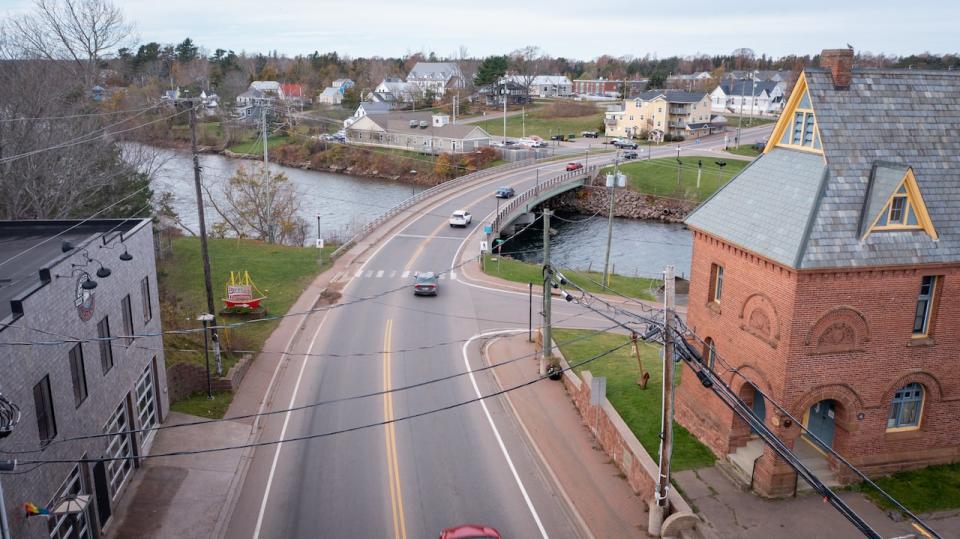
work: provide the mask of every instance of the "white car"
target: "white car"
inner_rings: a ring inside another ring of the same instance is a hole
[[[450,216],[449,223],[450,227],[466,227],[471,223],[472,219],[472,215],[468,211],[464,210],[457,210]]]

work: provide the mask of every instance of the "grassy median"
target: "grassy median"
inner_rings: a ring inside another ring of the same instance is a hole
[[[620,170],[628,177],[628,187],[638,192],[661,196],[699,201],[708,197],[725,184],[748,165],[750,161],[697,156],[680,158],[679,166],[675,157],[633,161],[620,164]],[[698,162],[702,165],[699,189],[697,185],[698,170]],[[612,172],[614,167],[607,167],[602,172]],[[680,179],[678,183],[678,168],[680,172]],[[718,163],[725,163],[722,167]]]
[[[543,282],[541,266],[505,257],[498,261],[496,256],[487,254],[484,259],[484,272],[492,276],[519,283],[533,283],[539,287]],[[610,277],[610,288],[626,296],[637,299],[653,300],[655,291],[662,285],[660,280],[646,278],[630,277],[613,274]],[[602,282],[602,273],[593,271],[579,271],[563,269],[563,274],[585,290],[594,293],[612,294],[610,291],[591,281],[598,283]]]
[[[593,376],[603,376],[607,378],[607,397],[651,457],[656,459],[658,454],[662,396],[662,372],[659,356],[659,347],[648,344],[641,344],[640,349],[644,370],[650,373],[650,378],[646,389],[640,389],[636,382],[639,377],[639,367],[632,347],[626,347],[576,368],[577,373],[587,369]],[[715,460],[713,453],[683,427],[674,423],[674,445],[672,467],[674,471],[712,466]],[[559,347],[568,362],[572,364],[585,360],[624,343],[630,339],[625,334],[603,333]],[[572,341],[594,332],[588,330],[554,329],[553,338],[558,343]]]

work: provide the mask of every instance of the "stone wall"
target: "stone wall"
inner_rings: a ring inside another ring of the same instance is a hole
[[[654,492],[659,468],[610,402],[605,397],[600,406],[590,405],[590,398],[592,374],[588,371],[581,372],[582,378],[570,370],[564,370],[563,385],[584,421],[594,435],[602,449],[625,476],[634,493],[649,503]],[[677,515],[668,527],[664,525],[663,536],[680,535],[681,531],[687,532],[683,536],[691,536],[691,527],[695,528],[699,519],[695,516],[686,500],[674,489],[669,489],[668,494],[672,515]],[[565,369],[569,369],[569,364],[563,358],[558,349],[554,348],[555,354],[560,355],[561,364]]]
[[[680,222],[697,206],[696,202],[651,195],[625,189],[616,189],[615,194],[614,216],[637,219],[658,220],[668,222]],[[565,210],[590,215],[596,213],[607,214],[609,207],[609,193],[608,188],[590,185],[569,191],[555,198],[551,205],[554,210]]]

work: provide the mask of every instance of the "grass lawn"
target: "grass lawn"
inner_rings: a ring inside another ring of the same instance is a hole
[[[261,138],[255,138],[246,142],[236,144],[227,148],[232,152],[240,154],[262,155],[263,150]],[[270,136],[268,139],[268,148],[271,150],[278,146],[292,142],[291,138],[287,136]]]
[[[197,132],[198,142],[204,140],[222,140],[223,132],[219,122],[199,122],[197,125]],[[189,125],[175,125],[171,127],[171,133],[174,139],[187,141],[191,141],[190,129]]]
[[[756,157],[761,155],[762,151],[759,151],[754,148],[753,144],[743,144],[738,148],[734,146],[728,147],[725,151],[729,153],[746,156],[752,157]]]
[[[522,283],[528,283],[532,282],[536,285],[542,285],[542,279],[541,266],[504,257],[500,261],[499,267],[495,256],[485,255],[484,264],[484,270],[487,274],[507,280]],[[654,299],[652,291],[660,286],[660,281],[646,278],[629,277],[611,274],[609,287],[626,296],[639,299]],[[585,290],[595,293],[610,293],[601,287],[590,282],[586,277],[598,282],[602,282],[602,272],[595,272],[577,271],[564,269],[563,274]]]
[[[778,118],[761,117],[757,116],[752,118],[748,115],[744,115],[742,118],[742,124],[739,124],[741,128],[753,127],[775,123]],[[727,127],[736,130],[740,116],[723,114],[724,118],[727,118]]]
[[[606,376],[607,397],[650,455],[656,460],[659,446],[662,394],[662,370],[660,364],[658,346],[643,343],[640,348],[644,369],[651,374],[646,390],[642,390],[636,383],[639,376],[639,369],[632,347],[626,347],[575,369],[578,373],[587,369],[595,376]],[[715,459],[713,453],[681,426],[674,423],[673,431],[675,440],[672,465],[674,471],[712,466]],[[568,363],[575,364],[619,345],[630,339],[626,335],[606,333],[565,345],[561,344],[560,348]],[[552,335],[557,343],[571,341],[591,332],[587,330],[555,329]]]
[[[910,510],[919,513],[956,508],[960,507],[960,463],[932,466],[922,469],[897,473],[887,477],[883,477],[875,480],[878,485]],[[853,488],[867,494],[878,506],[891,510],[894,506],[871,487],[865,484],[861,484]]]
[[[230,239],[209,239],[209,247],[215,305],[218,309],[222,308],[226,282],[230,271],[247,270],[257,286],[268,298],[264,303],[271,315],[284,314],[315,276],[331,265],[330,257],[333,247],[324,248],[319,259],[317,249],[271,245],[259,241]],[[164,330],[194,328],[200,325],[195,319],[197,315],[207,311],[198,238],[192,237],[174,238],[172,255],[158,263],[158,276],[163,314]],[[255,323],[221,332],[221,342],[225,349],[261,349],[265,340],[279,323],[279,319]],[[164,335],[164,345],[168,348],[202,348],[202,334],[186,335]],[[165,355],[168,363],[183,361],[203,362],[203,353],[170,351]],[[229,368],[237,358],[225,357],[225,368]],[[218,317],[218,323],[222,324],[236,321],[226,317]]]
[[[524,122],[521,115],[507,117],[507,137],[516,137],[536,135],[548,140],[553,134],[575,134],[578,139],[582,131],[597,131],[602,132],[603,111],[599,110],[595,113],[583,116],[565,117],[542,117],[540,112],[527,113],[524,132]],[[475,123],[495,138],[503,135],[503,118],[496,118]]]
[[[681,172],[680,183],[677,182],[677,161],[675,157],[639,160],[620,164],[620,168],[628,177],[628,187],[643,193],[694,200],[703,200],[724,185],[750,162],[737,160],[694,156],[696,157],[681,157]],[[703,164],[700,189],[697,189],[697,164],[699,160]],[[726,162],[725,167],[719,167],[716,162]]]
[[[172,403],[170,407],[172,411],[206,418],[215,419],[223,418],[232,400],[232,392],[226,391],[213,393],[213,399],[209,400],[205,391],[196,393],[185,399]]]

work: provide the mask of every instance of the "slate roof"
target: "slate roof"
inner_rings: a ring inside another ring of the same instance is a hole
[[[662,94],[668,102],[679,103],[697,103],[707,94],[703,92],[689,92],[678,90],[650,90],[641,93],[638,97],[644,101],[648,101],[654,99]]]
[[[411,70],[407,78],[408,80],[438,80],[447,81],[452,77],[461,75],[459,67],[455,63],[447,62],[418,62]]]
[[[949,71],[854,69],[848,89],[835,89],[830,72],[808,67],[805,75],[823,146],[824,156],[777,148],[757,160],[687,218],[687,224],[789,266],[804,269],[946,263],[960,263],[960,73]],[[939,240],[935,241],[922,230],[875,231],[861,241],[863,221],[874,218],[879,200],[888,197],[909,166],[912,170]],[[814,163],[819,161],[823,170],[823,187],[816,192],[811,186]],[[765,179],[757,177],[757,171],[764,171]]]
[[[777,148],[752,163],[737,176],[689,215],[685,222],[689,226],[709,233],[787,266],[794,266],[802,250],[806,230],[824,177],[825,167],[823,160],[819,155],[793,150]]]
[[[434,114],[430,112],[393,112],[393,113],[368,116],[369,120],[386,131],[397,133],[408,133],[416,135],[425,135],[440,138],[463,139],[478,130],[478,136],[472,138],[487,138],[491,137],[483,129],[471,124],[448,124],[437,127],[432,126],[432,118]],[[431,125],[425,128],[411,128],[409,124],[410,120],[424,121]]]
[[[757,81],[754,85],[753,81],[747,80],[740,80],[733,82],[728,82],[721,85],[722,91],[728,96],[741,96],[739,95],[749,96],[752,92],[754,96],[760,96],[765,92],[769,95],[774,91],[779,83],[771,81]]]

